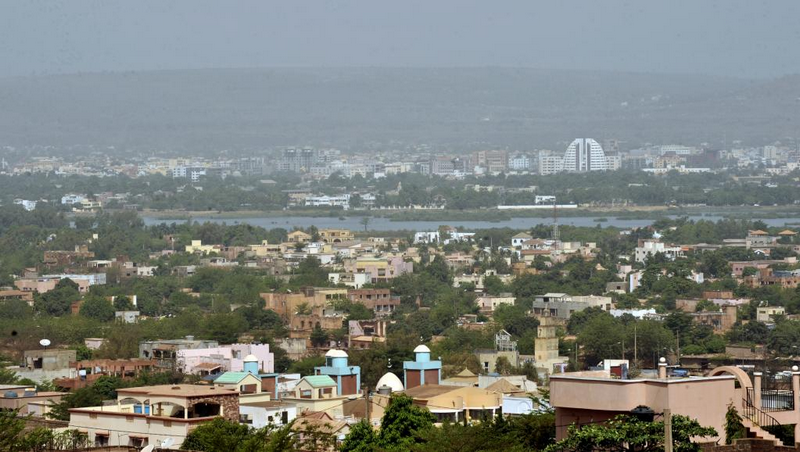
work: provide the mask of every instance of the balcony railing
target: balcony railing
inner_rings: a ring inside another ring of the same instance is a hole
[[[779,390],[763,389],[761,392],[761,407],[755,407],[764,412],[785,411],[794,411],[795,399],[794,391],[790,390]],[[747,388],[747,394],[746,405],[754,406],[754,388]]]

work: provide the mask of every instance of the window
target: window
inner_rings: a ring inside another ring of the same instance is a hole
[[[94,443],[96,447],[103,447],[108,445],[109,443],[109,439],[108,435],[102,434],[95,434],[95,439]]]

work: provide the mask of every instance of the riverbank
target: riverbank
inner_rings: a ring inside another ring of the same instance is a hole
[[[553,217],[552,209],[503,211],[494,209],[452,210],[379,210],[299,209],[264,211],[249,210],[233,211],[208,211],[152,210],[146,209],[140,212],[140,216],[165,221],[183,221],[199,219],[232,220],[263,218],[358,218],[367,216],[399,222],[416,221],[470,221],[505,222],[515,218],[531,218],[548,219]],[[611,207],[583,207],[576,209],[558,209],[558,218],[591,217],[614,217],[620,219],[639,220],[656,220],[660,218],[677,216],[700,217],[708,216],[747,219],[776,219],[800,217],[800,206],[774,206],[756,207],[750,206],[718,207],[693,206],[689,207],[649,206],[631,206],[623,208]]]

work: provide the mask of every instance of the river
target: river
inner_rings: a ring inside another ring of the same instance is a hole
[[[542,218],[518,217],[500,221],[448,220],[424,221],[394,221],[381,217],[372,217],[368,225],[368,230],[381,231],[403,230],[416,231],[434,230],[442,225],[447,225],[471,230],[506,227],[519,230],[526,230],[538,224],[552,224],[552,219]],[[199,223],[209,222],[232,225],[237,224],[248,224],[268,229],[279,228],[290,230],[296,227],[307,227],[313,225],[319,228],[341,228],[359,231],[365,227],[360,222],[362,217],[296,217],[292,216],[280,217],[235,217],[225,218],[197,216],[190,219]],[[599,216],[587,216],[565,217],[559,219],[559,224],[586,227],[607,227],[630,228],[648,226],[657,220],[651,219],[631,219]],[[186,219],[171,219],[143,216],[144,224],[151,225],[165,223],[184,223]],[[788,223],[800,224],[800,218],[762,219],[768,226],[783,226]],[[687,217],[693,220],[703,219],[713,221],[721,220],[723,216],[713,215],[704,216],[697,215]],[[608,219],[606,221],[595,221],[600,218]]]

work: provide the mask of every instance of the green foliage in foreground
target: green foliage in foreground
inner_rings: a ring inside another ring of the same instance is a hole
[[[57,433],[50,429],[43,427],[39,427],[26,430],[26,423],[25,418],[19,416],[18,411],[0,411],[0,451],[9,452],[36,452],[48,450],[74,450],[88,446],[88,439],[85,433],[80,433],[76,430],[67,430]]]
[[[658,452],[664,450],[664,421],[648,422],[629,415],[620,415],[603,424],[592,424],[581,426],[573,425],[569,427],[568,436],[564,439],[547,447],[545,452],[559,452],[563,451],[584,452],[599,450],[614,452]],[[697,421],[684,416],[674,415],[672,419],[672,433],[675,452],[696,452],[700,450],[699,444],[692,442],[690,438],[716,436],[718,432],[713,428],[701,426]]]
[[[327,450],[335,444],[335,438],[327,433],[312,427],[297,429],[294,422],[279,428],[268,426],[261,429],[254,429],[242,424],[226,420],[222,418],[217,418],[211,422],[200,425],[190,433],[181,445],[181,449],[208,452],[286,452],[298,450]]]

